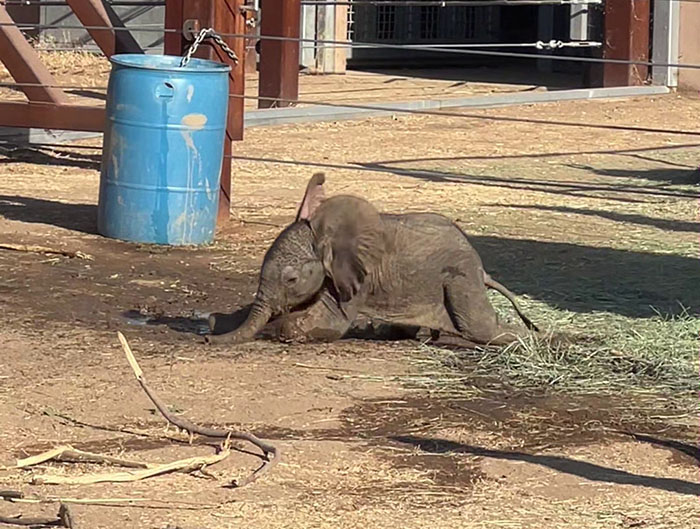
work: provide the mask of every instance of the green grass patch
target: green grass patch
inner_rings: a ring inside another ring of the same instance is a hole
[[[526,311],[549,335],[561,333],[575,338],[572,343],[555,342],[532,335],[498,351],[450,351],[427,346],[429,353],[422,361],[425,366],[439,364],[448,371],[466,373],[476,376],[495,377],[518,389],[558,390],[573,394],[609,394],[664,395],[673,406],[685,410],[700,410],[698,399],[700,362],[700,319],[685,310],[675,316],[658,315],[648,318],[631,318],[609,313],[589,313],[585,314],[556,311],[540,303],[530,302]],[[460,393],[459,384],[464,382],[451,376],[444,377],[434,376],[431,388],[441,392]],[[532,310],[535,304],[539,310]],[[498,303],[501,313],[502,304]]]

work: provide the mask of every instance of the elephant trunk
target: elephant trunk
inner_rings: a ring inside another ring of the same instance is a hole
[[[241,343],[253,340],[256,334],[262,330],[271,317],[273,312],[269,304],[262,302],[258,298],[250,307],[248,315],[243,323],[233,331],[219,335],[210,336],[210,341],[217,343]],[[213,314],[209,319],[209,325],[212,332],[216,327],[216,319]]]

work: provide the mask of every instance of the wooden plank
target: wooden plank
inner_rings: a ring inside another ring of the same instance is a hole
[[[617,59],[633,61],[649,61],[649,42],[651,22],[650,17],[650,0],[606,0],[604,19],[605,32],[603,57],[607,59]],[[603,69],[603,81],[605,87],[618,86],[638,86],[645,83],[648,75],[648,67],[643,65],[631,65],[607,63]]]
[[[348,9],[348,5],[342,6],[335,6],[335,27],[334,40],[341,41],[347,41]],[[332,49],[335,55],[334,62],[334,73],[346,73],[348,48],[342,47],[337,47]]]
[[[264,36],[284,37],[298,40],[300,32],[300,19],[301,7],[300,0],[261,0],[261,45],[259,91],[260,100],[258,104],[259,108],[269,108],[292,105],[289,101],[298,99],[299,56],[300,50],[299,42],[294,40],[277,40],[265,39]]]
[[[681,6],[679,1],[662,1],[653,3],[653,24],[652,63],[679,63],[680,16]],[[672,87],[676,87],[678,83],[679,68],[675,67],[663,66],[653,66],[652,71],[652,84]]]
[[[17,83],[34,83],[45,86],[26,86],[20,87],[30,101],[40,101],[58,103],[63,103],[67,101],[67,96],[59,88],[53,88],[57,83],[49,71],[42,63],[38,54],[25,38],[17,27],[13,26],[14,22],[3,5],[0,5],[0,59]]]
[[[83,25],[93,27],[86,29],[95,42],[106,56],[110,57],[116,53],[144,53],[141,48],[129,31],[114,31],[114,27],[125,27],[111,7],[99,0],[66,0],[68,4]],[[95,26],[103,27],[106,29],[94,29]]]
[[[28,103],[20,102],[0,102],[0,126],[30,128],[102,132],[105,124],[105,108],[101,107],[32,102]]]

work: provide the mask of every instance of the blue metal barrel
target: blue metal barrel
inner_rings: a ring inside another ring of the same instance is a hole
[[[180,67],[180,57],[158,55],[123,54],[111,56],[112,69],[109,80],[106,109],[107,117],[103,146],[98,212],[98,230],[104,236],[136,242],[177,245],[207,244],[213,241],[217,215],[220,180],[229,96],[228,65],[194,58],[184,67]]]

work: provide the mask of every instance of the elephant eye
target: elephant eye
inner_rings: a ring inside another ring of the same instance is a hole
[[[296,283],[299,279],[299,275],[298,271],[291,266],[287,266],[282,270],[281,277],[284,284],[288,285],[292,285]]]

